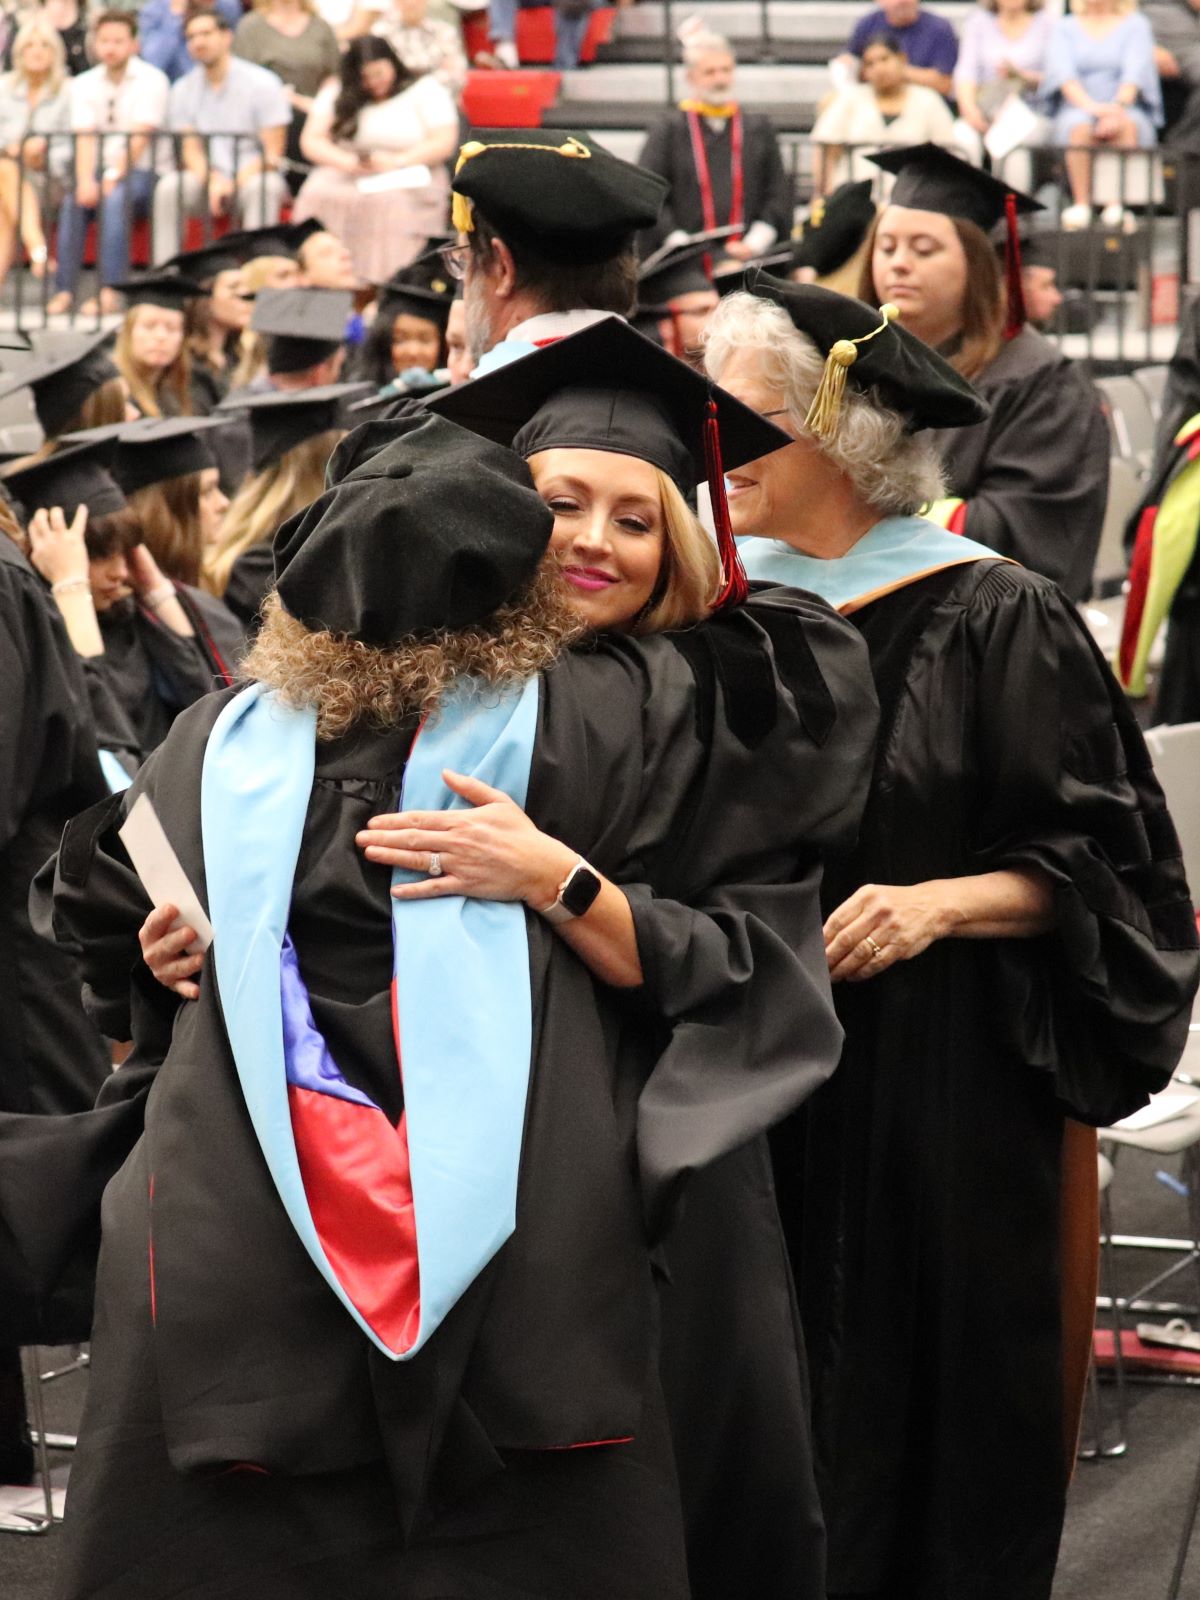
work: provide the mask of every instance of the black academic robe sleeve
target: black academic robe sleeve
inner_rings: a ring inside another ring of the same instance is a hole
[[[746,113],[745,119],[746,161],[746,225],[762,220],[774,228],[778,239],[785,240],[791,236],[794,210],[791,182],[784,167],[777,134],[769,116],[759,113]]]
[[[1055,581],[1073,601],[1088,597],[1107,499],[1109,447],[1107,428],[1092,384],[1074,363],[1045,363],[997,384],[980,383],[993,412],[983,424],[941,435],[948,493],[967,501],[965,535]]]
[[[1060,1104],[1078,1120],[1104,1126],[1131,1112],[1166,1083],[1184,1047],[1198,977],[1197,936],[1178,841],[1139,729],[1123,695],[1074,610],[1051,586],[997,568],[980,592],[967,623],[978,665],[979,808],[972,846],[977,871],[1032,865],[1049,875],[1054,887],[1057,929],[1044,939],[995,941],[1003,992],[996,1023],[1015,1032],[1022,1059],[1051,1075]]]
[[[642,236],[643,253],[648,253],[680,225],[673,204],[675,187],[678,181],[676,151],[678,140],[677,135],[680,119],[678,113],[672,112],[659,117],[650,127],[638,158],[638,165],[664,178],[671,186],[664,199],[657,224]]]

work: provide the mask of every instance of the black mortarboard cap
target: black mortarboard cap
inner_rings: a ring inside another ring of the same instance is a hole
[[[205,470],[218,464],[207,436],[212,429],[229,426],[234,420],[231,415],[144,419],[123,425],[117,432],[117,443],[108,469],[126,496],[152,485]]]
[[[378,314],[390,316],[409,314],[433,322],[444,335],[448,321],[450,309],[455,297],[456,283],[446,271],[438,253],[432,250],[397,272],[385,283],[378,286],[379,301]]]
[[[634,456],[663,469],[688,497],[707,475],[704,430],[710,396],[715,400],[723,464],[730,468],[765,455],[791,442],[783,431],[616,317],[607,317],[572,335],[427,401],[428,408],[525,455],[554,447],[587,448]]]
[[[1056,231],[1049,229],[1038,229],[1023,236],[1021,242],[1021,262],[1023,267],[1035,266],[1058,269],[1063,261],[1063,248],[1061,237]]]
[[[618,159],[585,134],[553,129],[477,129],[460,149],[453,186],[455,196],[451,220],[461,233],[472,232],[474,205],[499,236],[509,244],[563,264],[599,262],[621,254],[637,231],[655,225],[668,187],[665,180],[646,169]]]
[[[256,299],[251,325],[253,331],[268,338],[267,366],[271,373],[288,373],[302,371],[328,358],[342,344],[348,318],[354,305],[351,291],[305,287],[291,288],[261,291]]]
[[[872,194],[873,184],[869,178],[860,181],[843,183],[826,198],[816,198],[798,236],[792,242],[790,270],[809,266],[820,276],[826,276],[836,271],[848,261],[864,240],[876,215],[876,208]]]
[[[365,394],[371,386],[364,383],[338,383],[284,392],[274,391],[240,397],[234,396],[222,402],[217,411],[242,411],[250,422],[252,470],[257,473],[306,440],[325,432],[345,426],[344,401]]]
[[[232,230],[197,250],[182,252],[163,265],[167,268],[176,270],[196,278],[209,279],[217,273],[262,257],[281,257],[294,259],[305,240],[316,233],[326,231],[323,224],[313,217],[302,222],[277,224],[250,230]]]
[[[814,284],[796,284],[753,269],[746,275],[746,290],[781,306],[797,329],[808,337],[828,361],[835,346],[846,343],[854,347],[850,360],[839,363],[845,370],[845,382],[861,392],[876,390],[883,405],[904,417],[910,430],[969,426],[986,418],[989,409],[975,390],[935,351],[893,319],[883,327],[880,309]]]
[[[188,300],[206,296],[208,291],[196,280],[179,272],[162,270],[146,273],[111,286],[125,297],[127,310],[139,305],[152,305],[169,309],[182,310]]]
[[[330,462],[329,487],[312,505],[281,526],[273,545],[277,592],[284,609],[311,629],[328,629],[381,648],[442,629],[457,630],[482,622],[528,587],[545,555],[554,519],[534,488],[527,467],[516,455],[436,416],[422,413],[360,426],[341,443]]]
[[[113,451],[113,440],[106,438],[68,446],[33,464],[0,473],[3,488],[22,508],[26,521],[36,510],[59,506],[69,522],[80,505],[86,505],[91,517],[98,518],[122,510],[126,499],[106,467]]]
[[[733,227],[711,230],[694,235],[669,248],[664,246],[645,259],[638,271],[638,310],[667,309],[671,301],[686,294],[708,291],[713,288],[710,265],[715,243],[737,231]]]
[[[25,387],[31,388],[36,415],[46,436],[53,438],[76,416],[87,399],[105,383],[120,376],[109,354],[113,335],[107,332],[82,341],[74,340],[43,355],[40,351],[33,361],[24,363],[22,369],[0,376],[0,399]]]
[[[1036,199],[1007,185],[934,143],[885,150],[867,158],[884,171],[897,175],[888,203],[900,207],[934,212],[970,221],[987,232],[1006,218],[1008,196],[1013,195],[1018,216],[1044,209]]]

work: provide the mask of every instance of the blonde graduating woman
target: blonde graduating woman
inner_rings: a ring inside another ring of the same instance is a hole
[[[824,1076],[824,1031],[805,1037],[751,998],[760,961],[783,957],[783,948],[750,932],[743,913],[792,904],[825,849],[853,823],[872,737],[873,706],[861,659],[829,610],[806,597],[774,591],[718,610],[738,590],[729,545],[724,563],[686,502],[706,474],[719,501],[720,456],[705,458],[705,381],[612,318],[429,404],[525,455],[538,495],[554,517],[545,566],[565,579],[569,608],[588,633],[573,654],[581,662],[622,661],[655,697],[661,663],[684,667],[670,692],[680,696],[652,743],[635,756],[633,785],[617,809],[599,792],[592,799],[600,832],[658,830],[663,800],[659,761],[684,773],[697,740],[713,752],[703,788],[692,795],[694,824],[676,835],[672,855],[703,878],[730,846],[759,886],[722,893],[705,936],[650,840],[625,887],[632,923],[618,900],[612,941],[584,940],[591,867],[563,901],[579,914],[553,920],[603,994],[629,984],[641,991],[620,1005],[622,1050],[661,1052],[680,1095],[695,1096],[686,1134],[663,1078],[642,1092],[641,1157],[665,1175],[676,1138],[696,1138],[697,1167],[736,1149],[687,1181],[686,1210],[676,1219],[666,1192],[647,1206],[651,1234],[663,1234],[661,1374],[681,1491],[691,1595],[697,1600],[786,1600],[823,1594],[821,1531],[808,1448],[802,1370],[762,1130],[802,1088],[794,1074]],[[374,814],[356,833],[366,866],[416,867],[418,877],[397,896],[535,901],[570,875],[586,842],[539,782],[530,786],[527,814],[450,775],[465,804],[440,821],[416,812]],[[765,840],[751,814],[764,795],[751,771],[779,737],[763,649],[785,675],[818,760],[792,791],[792,839],[761,880],[750,861]],[[590,791],[606,761],[601,746],[639,740],[621,697],[595,711],[606,732],[600,744],[569,708],[547,699],[542,721],[568,791]],[[771,425],[714,391],[726,469],[777,441]],[[166,907],[144,929],[147,958],[163,981],[194,997],[197,961],[183,956]],[[794,1000],[824,981],[814,927],[785,915]],[[732,1057],[722,1039],[730,995],[708,964],[728,936],[747,962]],[[662,1034],[656,1011],[668,971],[683,974],[708,1023],[683,1018]],[[633,1579],[618,1557],[603,1595],[674,1595],[671,1575]],[[591,1581],[568,1567],[546,1582],[547,1591],[591,1595]],[[659,946],[644,915],[651,904],[673,930]],[[350,437],[364,451],[391,426],[380,422]],[[270,612],[258,648],[279,642],[278,613]],[[280,656],[276,672],[298,680],[299,664]],[[484,1593],[484,1586],[445,1586],[457,1596]],[[572,1069],[568,1098],[581,1091]]]
[[[343,401],[362,392],[361,384],[329,384],[309,389],[238,396],[226,409],[247,414],[251,439],[251,474],[234,496],[224,516],[220,540],[204,559],[204,587],[222,600],[249,632],[257,629],[262,601],[270,584],[272,572],[272,540],[282,524],[321,495],[328,462],[344,430]]]
[[[176,272],[156,272],[112,286],[125,297],[127,308],[117,336],[112,358],[128,386],[130,399],[142,417],[167,417],[192,414],[190,358],[186,343],[186,310],[189,302],[207,293],[199,283]]]
[[[8,272],[18,236],[28,253],[31,273],[38,279],[45,277],[48,253],[42,206],[53,202],[53,182],[61,182],[71,160],[70,139],[54,138],[69,131],[70,123],[65,55],[61,36],[43,15],[35,14],[18,29],[11,52],[12,70],[0,77],[0,259],[0,284]]]

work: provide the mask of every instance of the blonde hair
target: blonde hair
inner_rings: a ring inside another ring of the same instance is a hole
[[[710,615],[722,587],[721,563],[715,542],[691,510],[674,481],[656,466],[655,473],[663,515],[665,536],[662,563],[649,610],[635,621],[630,631],[635,635],[642,636],[692,625]]]
[[[563,650],[586,631],[571,605],[558,570],[543,564],[526,592],[470,628],[411,638],[392,647],[379,648],[328,630],[313,631],[288,614],[274,591],[263,604],[263,626],[240,668],[247,678],[269,685],[288,706],[316,706],[318,737],[326,740],[340,737],[358,724],[388,730],[406,719],[433,715],[446,691],[466,678],[496,689],[524,682],[551,665]]]
[[[219,597],[225,593],[235,561],[247,550],[271,539],[284,521],[313,502],[323,492],[327,462],[342,435],[342,430],[331,430],[303,441],[259,473],[254,474],[241,486],[225,514],[220,542],[207,561],[203,575],[204,587]]]
[[[190,388],[191,370],[186,334],[174,360],[152,383],[132,359],[131,332],[134,319],[144,307],[136,304],[128,310],[121,324],[112,358],[129,387],[131,401],[144,416],[162,417],[161,398],[165,391],[174,397],[177,415],[190,415],[192,411]]]
[[[717,380],[734,353],[754,351],[763,381],[783,394],[791,424],[797,435],[810,439],[849,480],[861,501],[887,515],[911,514],[941,495],[944,480],[934,446],[907,432],[903,417],[882,403],[877,393],[846,386],[836,433],[829,440],[818,440],[805,430],[805,418],[821,379],[825,361],[814,342],[796,329],[783,307],[739,290],[724,299],[712,315],[704,334],[707,371]],[[803,518],[803,507],[796,507],[797,518]]]
[[[1128,14],[1137,10],[1138,0],[1113,0],[1112,10],[1120,15]],[[1069,9],[1073,14],[1082,15],[1087,9],[1087,0],[1069,0]]]
[[[66,80],[67,74],[65,50],[61,36],[42,14],[35,12],[17,29],[10,52],[11,70],[6,76],[7,82],[28,83],[22,59],[25,48],[34,39],[39,37],[50,47],[52,58],[51,66],[44,81],[46,90],[52,96],[58,93]]]
[[[274,0],[253,0],[252,9],[257,12],[264,13],[269,10],[274,3]],[[318,14],[313,0],[298,0],[299,8],[312,17]]]

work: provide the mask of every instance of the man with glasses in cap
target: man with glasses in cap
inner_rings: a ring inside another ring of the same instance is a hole
[[[667,189],[663,179],[616,158],[585,135],[556,130],[476,130],[460,151],[453,183],[453,220],[460,242],[442,252],[449,275],[462,280],[468,347],[480,374],[578,330],[606,314],[631,316],[637,296],[636,234],[656,222]]]

